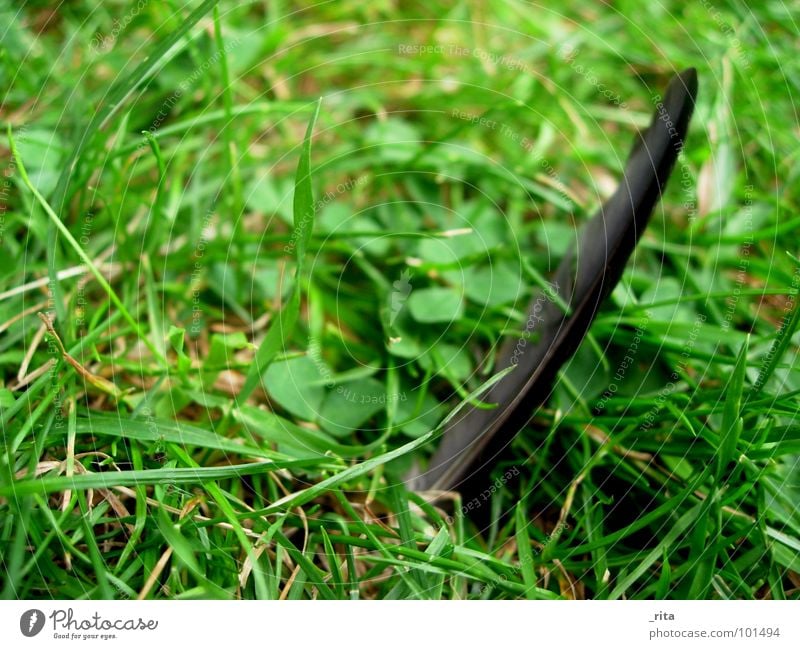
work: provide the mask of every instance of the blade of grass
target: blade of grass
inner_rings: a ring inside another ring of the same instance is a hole
[[[57,476],[18,481],[12,485],[0,487],[0,497],[21,497],[29,494],[58,492],[68,489],[80,491],[81,490],[127,486],[162,484],[199,484],[213,480],[233,479],[275,471],[281,469],[300,469],[317,464],[315,462],[299,460],[290,462],[259,462],[217,467],[183,468],[170,468],[122,471],[111,471],[78,475],[73,477]]]
[[[520,567],[524,583],[526,587],[526,596],[535,592],[537,588],[537,583],[533,553],[531,548],[530,539],[527,528],[529,524],[526,514],[526,508],[524,505],[524,501],[520,501],[515,508],[516,538]]]
[[[754,386],[754,390],[757,394],[763,389],[792,343],[792,338],[800,323],[800,300],[798,296],[799,290],[795,280],[789,295],[794,303],[790,313],[784,318],[771,347],[767,354]],[[792,277],[800,279],[800,268]]]
[[[699,503],[684,513],[654,549],[650,551],[640,563],[618,583],[616,587],[609,596],[608,600],[616,600],[625,595],[629,588],[663,555],[664,551],[672,546],[677,540],[696,520],[704,503]]]
[[[215,5],[213,10],[214,36],[218,54],[222,89],[223,104],[226,117],[226,121],[222,129],[222,134],[225,141],[232,186],[233,190],[230,202],[233,214],[238,219],[245,209],[242,197],[242,186],[241,173],[239,167],[239,158],[237,146],[233,136],[233,102],[227,54],[228,48],[225,44],[220,21],[219,6]]]
[[[262,449],[220,436],[199,427],[183,422],[149,418],[145,420],[132,420],[112,415],[91,413],[91,416],[77,418],[77,434],[88,435],[107,435],[150,442],[166,442],[184,446],[193,446],[221,451],[238,455],[250,456],[273,460],[285,460],[288,459],[270,450]]]
[[[742,345],[728,385],[726,391],[726,397],[723,414],[721,437],[717,462],[716,481],[719,482],[723,472],[730,462],[735,460],[736,451],[743,427],[743,419],[741,415],[741,409],[747,363],[747,356],[749,335]]]
[[[301,279],[306,249],[314,226],[315,207],[311,179],[310,154],[313,130],[319,115],[321,103],[319,99],[308,125],[296,173],[293,204],[294,220],[294,231],[293,238],[296,256],[296,267],[294,285],[288,304],[280,311],[277,320],[273,322],[264,340],[256,353],[253,363],[249,370],[244,384],[238,395],[238,401],[243,404],[256,387],[277,353],[285,346],[287,336],[294,328],[299,316],[301,301]]]
[[[159,42],[130,75],[109,91],[104,109],[95,113],[65,163],[54,192],[53,202],[59,210],[64,208],[71,178],[74,171],[87,145],[92,142],[96,133],[101,130],[116,112],[120,110],[129,97],[153,74],[158,67],[179,53],[181,48],[175,47],[179,42],[219,0],[204,0],[204,2],[182,19],[178,28]],[[66,311],[59,294],[61,285],[57,282],[57,275],[55,247],[56,241],[56,227],[52,223],[48,229],[48,249],[52,251],[47,260],[50,283],[55,289],[55,305],[58,319],[62,321],[66,320]]]
[[[268,599],[269,593],[265,573],[261,567],[258,557],[225,493],[215,482],[208,482],[204,486],[217,504],[234,531],[238,540],[251,562],[256,595],[260,599]],[[196,469],[201,467],[181,449],[173,446],[173,450],[181,459],[184,463]]]
[[[414,451],[435,440],[441,433],[444,426],[475,398],[484,392],[510,372],[514,370],[512,366],[496,374],[475,390],[452,411],[437,427],[414,440],[392,450],[343,470],[312,486],[280,499],[265,509],[262,513],[272,513],[296,507],[306,503],[323,493],[333,489],[352,479],[366,474],[380,466]]]
[[[167,367],[166,359],[141,328],[139,324],[132,316],[119,297],[91,259],[86,253],[39,191],[30,180],[14,139],[10,124],[8,130],[8,137],[11,150],[16,162],[22,180],[42,207],[52,222],[66,239],[70,245],[90,271],[113,303],[119,310],[123,317],[131,326],[162,366]]]
[[[340,558],[336,552],[325,527],[321,527],[320,532],[323,542],[323,546],[330,569],[331,576],[330,583],[333,585],[336,598],[340,600],[345,599],[344,588],[344,583],[339,566]]]

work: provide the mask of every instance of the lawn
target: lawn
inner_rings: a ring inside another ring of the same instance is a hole
[[[81,1],[59,4],[0,0],[0,418],[0,591],[4,598],[565,599],[798,599],[800,595],[800,372],[799,133],[794,92],[800,92],[797,10],[787,3],[562,3],[557,10],[521,1],[477,2]],[[637,130],[645,128],[671,75],[687,66],[699,69],[699,93],[691,129],[667,190],[622,277],[546,401],[492,469],[490,487],[476,495],[414,493],[403,478],[431,457],[447,416],[476,401],[496,374],[492,353],[499,340],[520,334],[533,291],[546,283],[579,231],[614,189]]]

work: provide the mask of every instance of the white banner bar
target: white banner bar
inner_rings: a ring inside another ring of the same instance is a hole
[[[346,648],[463,646],[469,648],[517,646],[594,646],[622,648],[661,647],[787,647],[800,648],[800,602],[641,602],[528,602],[524,601],[494,602],[373,602],[363,601],[319,602],[201,602],[83,602],[22,601],[0,603],[0,647],[103,646],[118,648],[222,647],[226,649],[255,646],[285,646]]]

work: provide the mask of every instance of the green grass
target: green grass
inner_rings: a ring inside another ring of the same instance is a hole
[[[0,587],[3,598],[640,598],[797,599],[800,592],[800,427],[798,423],[799,211],[797,15],[782,3],[708,5],[614,3],[614,8],[569,2],[563,14],[525,3],[300,3],[266,2],[66,3],[0,2],[0,116],[4,173],[0,195]],[[402,487],[401,476],[432,453],[442,422],[498,378],[483,358],[500,338],[523,330],[525,305],[618,178],[635,130],[645,125],[672,72],[690,65],[700,69],[700,98],[682,159],[627,271],[545,405],[496,468],[493,492],[463,503],[457,493],[432,503]],[[37,314],[49,315],[57,340]]]

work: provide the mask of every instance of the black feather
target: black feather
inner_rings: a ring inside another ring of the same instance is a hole
[[[515,369],[493,386],[482,400],[498,405],[492,409],[471,408],[449,423],[425,473],[409,476],[407,484],[415,490],[449,490],[459,488],[464,479],[488,482],[488,474],[500,453],[549,395],[557,372],[574,353],[585,336],[602,302],[618,282],[655,205],[659,199],[683,144],[697,94],[697,78],[695,69],[687,69],[673,78],[648,128],[640,134],[629,156],[622,181],[616,191],[584,228],[577,246],[568,252],[554,275],[551,293],[539,292],[529,307],[528,333],[534,334],[536,343],[508,340],[500,350],[498,369],[516,365]]]

